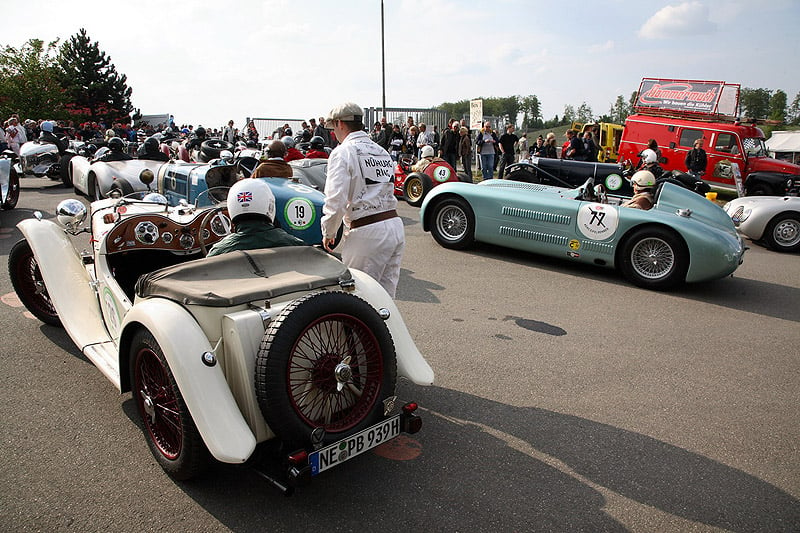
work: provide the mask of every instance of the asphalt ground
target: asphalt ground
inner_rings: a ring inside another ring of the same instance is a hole
[[[160,470],[141,435],[130,394],[121,395],[77,350],[63,331],[32,319],[15,299],[5,267],[0,272],[0,386],[2,450],[0,472],[0,530],[8,531],[496,531],[800,531],[800,401],[799,382],[800,256],[773,253],[754,243],[733,277],[662,293],[635,288],[615,272],[485,245],[464,252],[441,249],[419,225],[418,210],[401,203],[399,211],[406,225],[407,244],[397,302],[416,343],[436,372],[436,385],[425,388],[401,381],[399,397],[420,402],[424,429],[322,474],[290,499],[281,495],[250,470],[217,463],[204,478],[188,483],[175,483]],[[57,202],[73,194],[47,179],[25,178],[18,208],[0,213],[0,250],[4,266],[11,246],[21,237],[14,225],[37,209],[51,217]]]

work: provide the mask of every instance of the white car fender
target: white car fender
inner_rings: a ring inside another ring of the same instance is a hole
[[[111,340],[105,328],[99,302],[92,284],[93,281],[82,260],[63,228],[50,220],[26,219],[17,225],[30,246],[37,262],[48,293],[63,326],[73,341],[82,351],[87,345],[107,342]]]
[[[350,271],[357,283],[358,294],[376,309],[386,308],[390,314],[386,322],[394,341],[397,359],[398,374],[419,385],[432,385],[434,381],[434,372],[417,348],[403,320],[399,310],[393,300],[381,285],[370,276],[358,270],[351,268]]]
[[[86,195],[90,194],[88,187],[88,175],[91,162],[86,157],[77,155],[72,157],[69,163],[71,165],[73,185],[75,189]]]
[[[219,461],[229,463],[242,463],[252,455],[256,445],[256,439],[242,415],[231,392],[220,365],[208,366],[202,361],[202,353],[214,351],[203,331],[191,314],[178,304],[163,298],[152,298],[144,300],[138,300],[123,321],[123,338],[129,338],[128,328],[140,324],[150,331],[160,346],[197,428],[211,454]]]

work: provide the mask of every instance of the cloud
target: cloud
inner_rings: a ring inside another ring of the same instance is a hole
[[[614,48],[615,44],[613,40],[608,40],[604,43],[600,44],[594,44],[589,46],[589,52],[594,53],[601,53],[610,51]]]
[[[637,33],[641,37],[647,39],[665,39],[677,36],[687,36],[709,34],[714,33],[717,28],[716,24],[710,21],[708,8],[700,2],[693,1],[683,3],[676,6],[668,6],[663,8],[645,22]]]

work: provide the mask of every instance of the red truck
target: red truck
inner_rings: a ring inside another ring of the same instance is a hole
[[[660,166],[666,170],[686,171],[685,159],[695,140],[701,137],[707,156],[707,166],[703,179],[712,186],[737,189],[739,195],[797,195],[800,187],[800,166],[768,157],[764,134],[755,124],[746,125],[734,118],[738,105],[739,86],[722,82],[686,80],[667,80],[644,78],[640,87],[634,108],[636,113],[627,118],[619,147],[619,160],[637,162],[639,153],[647,147],[650,140],[655,139],[661,152]]]

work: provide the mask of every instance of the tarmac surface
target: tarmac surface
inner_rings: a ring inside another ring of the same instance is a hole
[[[751,242],[743,264],[732,277],[661,293],[636,288],[614,271],[483,245],[467,251],[445,250],[420,228],[419,210],[402,203],[398,209],[406,225],[407,244],[396,302],[416,342],[436,373],[436,385],[424,388],[402,381],[398,388],[400,399],[420,402],[424,429],[328,471],[287,499],[249,470],[217,463],[204,478],[188,483],[172,482],[155,462],[143,438],[130,394],[122,395],[83,357],[62,329],[48,326],[31,317],[16,299],[5,267],[0,272],[0,385],[2,452],[0,472],[0,530],[5,531],[580,531],[800,531],[800,332],[800,255],[777,254]],[[14,225],[37,209],[51,217],[58,201],[75,195],[47,179],[25,178],[18,208],[0,213],[0,251],[3,263],[20,235]]]

